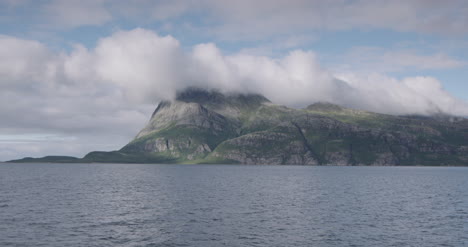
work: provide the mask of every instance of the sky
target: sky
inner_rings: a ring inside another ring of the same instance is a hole
[[[77,0],[0,0],[0,160],[51,155],[70,155],[80,157],[93,150],[111,151],[119,149],[134,137],[146,123],[160,100],[173,98],[176,92],[190,86],[216,89],[225,92],[260,93],[276,103],[298,108],[320,101],[387,114],[401,115],[406,114],[428,115],[442,113],[468,117],[468,1],[462,0],[320,0],[184,0]]]

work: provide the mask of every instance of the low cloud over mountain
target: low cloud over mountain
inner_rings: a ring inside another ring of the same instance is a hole
[[[100,138],[118,136],[115,146],[119,146],[131,137],[147,119],[148,114],[159,100],[173,98],[178,90],[191,86],[219,89],[223,92],[245,92],[260,93],[277,103],[299,108],[317,101],[325,101],[351,107],[391,114],[415,114],[428,115],[442,112],[448,114],[468,116],[468,103],[450,95],[436,78],[422,76],[399,79],[376,73],[366,74],[331,72],[331,68],[322,67],[313,51],[294,50],[279,58],[242,53],[224,54],[214,43],[205,43],[186,48],[181,46],[178,40],[171,36],[161,36],[153,31],[138,28],[128,31],[118,31],[107,37],[100,39],[93,49],[77,44],[69,51],[62,50],[58,51],[38,41],[21,39],[9,36],[0,36],[0,88],[0,112],[2,116],[1,129],[12,136],[27,133],[51,133],[68,136],[77,136],[77,141],[87,139],[97,142],[97,132]],[[85,145],[77,145],[74,155],[90,149]],[[14,153],[4,153],[9,159]],[[0,141],[0,147],[9,145]]]

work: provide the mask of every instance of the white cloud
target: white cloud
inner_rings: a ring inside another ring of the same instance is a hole
[[[3,59],[0,63],[0,114],[2,118],[0,125],[0,135],[9,134],[31,136],[42,134],[63,136],[66,140],[60,141],[50,141],[47,146],[42,143],[24,141],[16,144],[1,144],[3,150],[11,150],[4,156],[0,156],[0,161],[27,155],[20,150],[37,150],[30,155],[45,154],[50,151],[52,146],[57,148],[54,153],[64,154],[71,146],[75,148],[68,154],[81,155],[94,149],[118,149],[134,136],[147,119],[154,105],[135,104],[131,105],[118,86],[106,81],[99,80],[95,71],[95,57],[86,49],[78,45],[72,53],[54,52],[39,42],[19,39],[12,37],[0,36],[0,55]],[[68,137],[77,137],[72,140]],[[17,149],[16,153],[12,152]]]
[[[51,61],[52,54],[50,54],[49,50],[40,43],[36,41],[23,40],[12,37],[0,35],[0,53],[2,58],[0,61],[0,75],[2,79],[0,83],[7,83],[11,84],[17,81],[22,82],[37,80],[45,80],[49,73],[52,66]]]
[[[372,74],[362,75],[350,73],[336,75],[338,78],[347,82],[353,89],[350,93],[353,97],[344,99],[344,102],[351,106],[377,112],[392,114],[417,114],[428,115],[441,113],[445,113],[464,116],[468,116],[468,106],[467,102],[457,99],[444,90],[440,82],[436,79],[432,77],[408,77],[400,80],[380,74]]]
[[[452,114],[468,116],[468,104],[453,97],[442,88],[440,82],[430,77],[416,77],[399,80],[380,74],[359,75],[350,73],[337,75],[321,67],[312,51],[295,50],[281,58],[244,54],[226,55],[213,44],[198,44],[188,51],[181,48],[178,41],[170,36],[160,36],[151,31],[139,29],[120,31],[102,39],[91,50],[77,44],[72,52],[55,52],[39,42],[0,36],[0,57],[8,59],[0,61],[0,114],[2,118],[0,125],[0,134],[50,134],[76,138],[56,141],[52,146],[57,149],[54,153],[63,154],[73,146],[75,155],[98,149],[117,149],[129,141],[148,119],[158,100],[174,97],[176,91],[189,86],[217,88],[223,91],[252,92],[262,93],[274,102],[294,106],[303,106],[316,101],[326,101],[385,113],[400,114],[430,114],[440,111]],[[37,150],[32,154],[41,154],[49,150],[36,143],[18,144],[17,157],[26,155],[21,150]],[[12,147],[5,156],[12,158]]]
[[[160,98],[174,91],[174,85],[181,84],[179,71],[183,70],[185,61],[181,58],[182,52],[178,41],[170,36],[162,37],[158,36],[153,32],[141,29],[136,29],[129,32],[118,32],[111,36],[100,40],[93,54],[95,58],[96,72],[103,81],[113,82],[125,89],[125,93],[135,100],[149,98],[155,95]]]

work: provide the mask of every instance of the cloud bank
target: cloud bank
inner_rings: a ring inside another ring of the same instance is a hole
[[[212,43],[199,44],[188,50],[182,48],[178,40],[170,36],[161,36],[152,31],[141,29],[128,31],[120,31],[99,40],[95,47],[90,49],[78,44],[70,51],[56,52],[38,41],[20,39],[9,36],[0,36],[0,95],[1,133],[23,134],[45,133],[76,138],[56,138],[52,141],[58,146],[68,146],[61,149],[64,153],[79,155],[111,141],[109,149],[121,147],[143,126],[158,101],[174,97],[176,91],[191,86],[215,88],[225,92],[242,92],[261,93],[276,103],[300,108],[317,101],[326,101],[342,105],[389,114],[421,114],[426,115],[441,112],[457,115],[468,116],[468,102],[457,99],[444,90],[436,78],[422,76],[397,79],[381,74],[360,74],[331,72],[320,65],[313,51],[295,50],[280,58],[275,58],[242,53],[226,55]],[[14,158],[7,138],[0,138],[0,157]],[[34,138],[15,150],[29,150],[33,154],[48,151],[30,143],[37,142]]]
[[[143,104],[154,104],[159,100],[173,97],[176,91],[192,86],[218,89],[224,92],[250,92],[263,94],[275,102],[295,107],[302,107],[317,101],[324,101],[392,114],[431,114],[438,111],[456,115],[468,115],[468,104],[453,97],[443,89],[439,81],[431,77],[410,77],[400,80],[379,74],[332,73],[320,65],[313,51],[295,50],[280,58],[274,58],[243,53],[226,55],[212,43],[199,44],[186,51],[180,46],[179,41],[170,36],[160,36],[151,30],[136,29],[129,31],[118,31],[108,37],[102,38],[92,50],[78,45],[70,52],[54,52],[39,42],[4,36],[0,37],[0,53],[4,59],[0,63],[1,87],[11,92],[34,93],[48,97],[87,97],[112,101],[115,97],[128,103]],[[50,107],[47,112],[55,112]]]

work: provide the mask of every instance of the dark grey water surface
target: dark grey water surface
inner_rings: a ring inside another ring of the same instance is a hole
[[[197,165],[80,164],[0,164],[0,246],[468,246],[468,168],[402,167],[321,167],[275,166]]]

